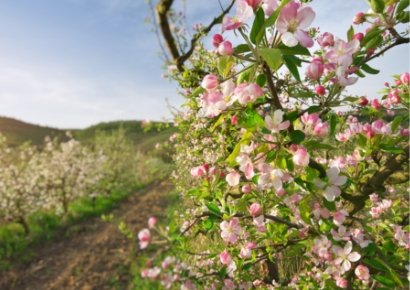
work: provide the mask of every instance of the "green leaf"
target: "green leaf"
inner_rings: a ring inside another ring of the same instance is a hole
[[[404,11],[400,13],[397,17],[397,18],[400,22],[401,23],[408,23],[410,19],[410,12],[408,11]]]
[[[256,83],[261,87],[264,87],[266,83],[267,79],[266,75],[264,74],[259,74],[256,79]]]
[[[190,95],[191,98],[195,98],[196,97],[205,91],[205,89],[201,87],[197,87]]]
[[[247,68],[239,74],[237,81],[237,84],[240,84],[244,82],[249,82],[252,75],[253,75],[254,69],[253,71],[254,66],[253,64],[249,66]]]
[[[301,82],[301,81],[297,66],[297,61],[300,60],[293,56],[283,56],[283,59],[286,66],[297,81]]]
[[[242,136],[241,141],[236,144],[232,152],[228,157],[226,160],[230,166],[235,166],[236,164],[236,158],[239,154],[240,152],[241,146],[248,143],[252,134],[252,133],[248,131]]]
[[[302,219],[305,223],[310,224],[310,214],[312,210],[312,209],[309,203],[310,200],[307,198],[305,198],[300,201],[299,206],[300,215]]]
[[[322,110],[323,109],[319,106],[312,106],[308,108],[307,112],[310,114],[318,112]]]
[[[401,0],[397,6],[396,11],[396,15],[400,14],[402,12],[409,6],[410,2],[409,0]]]
[[[404,118],[403,116],[396,116],[392,122],[391,125],[391,129],[393,133],[398,129],[402,122]]]
[[[350,26],[349,30],[347,32],[347,38],[350,42],[353,38],[354,34],[354,30],[353,26]]]
[[[369,66],[370,65],[364,64],[363,64],[361,68],[364,71],[370,74],[378,74],[380,71]]]
[[[260,7],[256,13],[255,17],[251,30],[250,35],[250,39],[252,43],[257,44],[259,43],[263,36],[262,32],[260,35],[261,35],[259,38],[259,33],[263,31],[261,30],[263,29],[264,31],[264,26],[263,26],[265,19],[264,10],[261,8]]]
[[[388,152],[386,153],[398,154],[402,153],[405,151],[401,148],[400,148],[392,146],[384,145],[380,145],[380,147],[381,151]]]
[[[397,284],[394,281],[384,276],[380,275],[373,275],[372,278],[386,286],[391,287],[393,287]]]
[[[218,119],[211,128],[210,131],[212,132],[223,123],[225,115],[220,115],[220,117]]]
[[[234,48],[234,52],[237,54],[239,54],[251,51],[251,50],[248,44],[241,44],[239,45]]]
[[[291,122],[295,121],[298,117],[299,115],[299,111],[292,111],[284,115],[284,120],[289,120]]]
[[[372,10],[376,13],[382,13],[384,11],[385,5],[384,0],[371,0],[370,3]]]
[[[367,146],[367,139],[364,135],[360,134],[358,134],[357,143],[357,145],[361,148],[366,148]]]
[[[233,58],[230,56],[223,56],[218,59],[218,61],[217,68],[220,75],[225,78],[227,77],[231,69],[234,64]]]
[[[300,144],[305,138],[305,134],[300,130],[294,130],[296,131],[292,131],[289,135],[292,142],[292,143],[296,144]]]
[[[303,143],[303,144],[306,148],[310,150],[311,149],[318,149],[333,150],[336,148],[328,144],[314,140],[310,140]]]
[[[249,108],[239,114],[239,120],[238,124],[242,127],[252,131],[260,127],[264,127],[265,123],[263,118],[260,116],[256,110]]]
[[[332,211],[336,211],[336,207],[335,202],[331,202],[326,200],[327,199],[323,199],[324,205],[328,210]]]
[[[377,27],[376,27],[372,29],[367,33],[366,34],[362,41],[362,44],[365,45],[371,40],[375,38],[377,36],[381,34],[383,32]]]
[[[281,66],[282,62],[282,55],[279,49],[271,48],[259,48],[258,51],[261,56],[266,63],[267,63],[269,67],[275,71]]]
[[[208,218],[208,219],[203,220],[202,223],[202,228],[207,231],[211,230],[213,228],[214,224],[213,219]]]
[[[379,35],[381,34],[377,35],[366,43],[365,47],[366,49],[367,50],[375,48],[380,45],[383,41],[383,39],[381,35]]]
[[[211,202],[210,202],[206,204],[206,206],[210,212],[218,216],[221,216],[221,212],[219,208],[215,203]]]
[[[334,136],[335,134],[335,132],[339,117],[335,114],[331,114],[329,121],[330,127],[329,134],[330,136]]]
[[[283,55],[304,55],[309,56],[311,55],[309,50],[299,44],[296,46],[292,47],[288,47],[282,44],[279,47],[280,50]]]

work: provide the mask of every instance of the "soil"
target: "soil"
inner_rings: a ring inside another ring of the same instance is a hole
[[[132,278],[129,273],[130,249],[132,242],[119,232],[116,222],[106,222],[97,217],[70,227],[69,236],[60,237],[45,243],[34,250],[36,256],[29,262],[5,273],[0,273],[0,290],[31,290],[74,289],[78,290],[123,289],[130,289]],[[169,182],[165,181],[150,185],[130,196],[111,212],[114,216],[114,221],[124,221],[135,233],[147,226],[147,219],[154,213],[163,212],[167,202],[167,194],[172,188]]]

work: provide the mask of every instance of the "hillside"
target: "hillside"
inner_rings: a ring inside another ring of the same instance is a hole
[[[68,130],[73,134],[74,138],[86,143],[92,141],[98,132],[104,132],[109,133],[122,128],[127,136],[142,150],[149,150],[157,143],[161,143],[167,140],[172,133],[176,130],[171,124],[167,123],[155,122],[145,123],[141,121],[129,120],[131,121],[116,121],[100,123],[81,130]],[[5,117],[0,117],[0,133],[4,135],[11,146],[15,146],[27,142],[36,145],[41,145],[46,137],[57,138],[61,140],[66,140],[66,130],[59,129],[31,124],[11,118]]]
[[[65,135],[65,131],[53,128],[36,125],[28,123],[18,120],[12,118],[4,117],[0,117],[0,133],[6,137],[7,141],[10,145],[15,146],[21,144],[25,142],[30,142],[35,145],[39,145],[42,144],[46,136],[53,138],[57,138],[66,139]]]

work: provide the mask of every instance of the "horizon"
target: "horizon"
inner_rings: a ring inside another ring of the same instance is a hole
[[[164,72],[159,54],[160,50],[155,34],[145,22],[149,12],[148,5],[139,0],[64,0],[60,1],[44,0],[37,1],[23,0],[17,4],[10,0],[0,2],[0,8],[5,16],[0,19],[0,37],[3,41],[0,46],[0,101],[2,105],[0,114],[27,122],[55,128],[85,128],[98,123],[114,120],[138,120],[167,121],[171,120],[170,106],[179,108],[184,99],[177,94],[177,84],[161,77]],[[321,32],[332,31],[337,36],[343,38],[354,14],[368,9],[365,2],[354,0],[338,0],[333,2],[332,7],[324,0],[316,0],[309,4],[316,12],[316,18],[312,26],[321,28]],[[408,71],[409,56],[407,47],[396,48],[384,57],[371,62],[371,66],[377,69],[383,68],[384,75],[370,75],[347,89],[350,93],[374,98],[379,90],[383,89],[383,82],[391,80],[391,75]],[[192,27],[198,22],[207,24],[220,6],[196,1],[187,3],[186,11],[188,27]],[[205,47],[209,47],[209,38],[204,38]],[[356,26],[359,32],[364,26]],[[221,2],[227,4],[227,0]]]

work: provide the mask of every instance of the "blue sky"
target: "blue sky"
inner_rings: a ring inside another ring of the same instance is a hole
[[[1,16],[0,24],[0,115],[8,116],[39,124],[63,128],[80,128],[103,121],[123,119],[144,119],[159,120],[170,117],[167,101],[174,106],[179,106],[182,102],[182,98],[176,94],[176,85],[162,78],[162,62],[158,55],[159,49],[155,36],[150,30],[150,26],[144,23],[149,11],[144,0],[1,0],[0,5]],[[313,26],[320,26],[322,31],[332,31],[343,38],[352,18],[357,11],[367,10],[365,2],[357,0],[315,0],[312,5],[318,15]],[[350,90],[371,97],[381,88],[386,76],[408,70],[409,57],[407,47],[397,49],[387,57],[373,62],[374,67],[384,69],[383,75],[362,80]],[[189,25],[199,22],[207,23],[219,8],[218,1],[187,0],[187,14]]]

